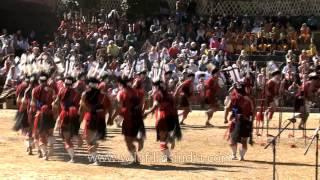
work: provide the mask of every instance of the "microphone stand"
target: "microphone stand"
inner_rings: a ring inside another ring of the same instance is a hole
[[[318,127],[315,131],[314,135],[311,140],[304,154],[305,155],[307,154],[309,150],[311,145],[312,145],[313,141],[316,140],[316,154],[315,169],[315,180],[318,180],[318,157],[319,151],[318,147],[319,133],[320,127]]]
[[[287,129],[287,128],[290,124],[295,122],[297,120],[293,118],[292,119],[288,119],[289,121],[285,127],[281,129],[275,137],[273,137],[273,139],[263,148],[266,149],[271,145],[272,145],[273,155],[273,180],[277,179],[276,178],[276,151],[276,141],[284,130]]]
[[[279,111],[280,109],[279,114],[279,121],[278,132],[280,132],[282,127],[282,113],[283,99],[283,95],[281,95],[279,101]],[[280,143],[280,133],[279,136],[279,140],[278,140]]]

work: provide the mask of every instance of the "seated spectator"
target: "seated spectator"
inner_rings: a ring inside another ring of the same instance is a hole
[[[288,37],[288,41],[290,45],[290,47],[289,48],[293,50],[297,50],[298,49],[297,38],[297,33],[292,26],[289,26],[288,29],[288,33],[287,31]]]
[[[320,61],[320,52],[319,51],[317,52],[316,53],[312,58],[312,59],[314,66],[318,65]]]
[[[220,44],[219,48],[217,49],[224,51],[226,50],[226,42],[225,38],[222,38]]]
[[[281,51],[287,51],[288,49],[288,42],[286,38],[283,33],[280,33],[279,39],[277,41],[277,49]]]
[[[109,44],[107,47],[107,55],[112,57],[114,58],[118,57],[120,50],[120,48],[115,44],[113,40],[111,40],[110,39]]]
[[[317,54],[317,48],[315,44],[314,45],[312,38],[311,40],[311,44],[310,42],[309,49],[308,48],[307,53],[308,57],[312,57]]]
[[[299,60],[298,64],[301,65],[304,61],[308,61],[308,56],[306,50],[303,49],[301,52],[301,54],[299,56]]]
[[[296,73],[296,69],[292,64],[292,63],[291,59],[287,59],[287,64],[283,67],[282,72],[283,75],[292,73]]]
[[[188,66],[190,70],[194,73],[198,71],[199,70],[197,65],[195,64],[193,59],[190,59],[189,62]]]
[[[207,71],[207,65],[206,67],[207,63],[207,56],[206,55],[202,55],[201,59],[199,60],[198,65],[199,71]]]
[[[129,46],[134,46],[137,40],[137,38],[135,34],[134,34],[131,30],[127,36],[126,35],[126,40],[129,44]]]
[[[154,46],[153,45],[148,55],[148,58],[151,63],[152,63],[157,60],[159,59],[159,54]]]
[[[277,50],[277,46],[278,40],[276,37],[276,34],[274,33],[270,33],[269,36],[269,42],[268,47],[270,52],[274,52],[272,51]]]
[[[258,33],[257,44],[258,51],[266,51],[268,42],[266,37],[264,33],[263,32],[259,32],[261,33]]]
[[[300,75],[305,74],[309,74],[310,72],[309,71],[310,69],[309,62],[305,61],[304,60],[298,68]]]
[[[197,43],[196,42],[192,42],[191,44],[190,51],[190,58],[193,59],[197,59],[198,58],[198,54]]]
[[[256,53],[257,51],[257,40],[254,34],[251,34],[250,37],[249,41],[250,39],[250,52],[252,53]]]
[[[218,67],[220,67],[223,63],[223,62],[225,59],[224,52],[221,50],[220,49],[218,53],[215,57],[214,60],[214,64]]]
[[[170,57],[170,56],[167,48],[165,47],[164,47],[161,52],[160,55],[160,59],[164,61],[171,58]]]
[[[204,26],[202,23],[199,28],[197,30],[197,34],[196,41],[200,43],[205,42],[205,36],[206,30],[205,32]]]
[[[176,57],[177,59],[177,55],[178,55],[180,51],[177,43],[175,41],[172,46],[172,47],[169,48],[169,53],[170,57],[175,59]]]
[[[203,45],[202,43],[199,51],[199,55],[201,58],[202,55],[206,55],[208,53],[207,44],[203,43]]]
[[[13,38],[15,38],[11,35],[9,35],[6,29],[3,29],[2,31],[2,35],[0,37],[0,41],[2,45],[0,52],[0,53],[4,53],[2,54],[6,55],[14,52]]]
[[[122,46],[124,41],[124,39],[123,35],[121,31],[115,30],[114,39],[115,43],[119,46]]]
[[[287,61],[290,60],[293,62],[291,63],[297,63],[297,58],[295,54],[294,54],[292,50],[288,50],[287,55],[286,53],[285,57]]]
[[[209,45],[210,44],[209,48],[210,47],[211,49],[215,48],[218,49],[220,45],[220,43],[218,39],[214,34],[211,39],[210,37]]]
[[[311,37],[311,34],[310,29],[307,25],[306,23],[303,23],[300,29],[300,34],[299,39],[300,39],[305,43],[309,42]]]

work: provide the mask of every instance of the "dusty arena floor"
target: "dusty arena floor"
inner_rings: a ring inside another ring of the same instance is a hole
[[[142,165],[135,167],[129,167],[118,161],[125,161],[128,157],[125,144],[119,128],[109,126],[107,140],[100,143],[99,151],[102,161],[106,161],[100,167],[90,166],[85,151],[85,146],[76,149],[77,156],[76,159],[77,163],[73,164],[66,163],[69,158],[63,148],[60,137],[55,146],[55,155],[48,161],[44,161],[37,158],[36,155],[30,156],[26,155],[22,137],[18,133],[11,131],[15,111],[7,110],[0,110],[0,179],[52,179],[56,180],[65,179],[168,179],[272,179],[272,148],[264,149],[262,145],[266,140],[266,137],[259,137],[254,136],[255,145],[250,147],[246,157],[246,161],[232,161],[230,158],[230,150],[224,136],[226,131],[226,127],[223,123],[223,112],[215,113],[212,123],[216,126],[211,128],[207,128],[202,125],[205,123],[205,116],[203,112],[193,112],[185,122],[187,125],[183,126],[183,140],[177,143],[176,148],[173,152],[173,163],[167,164],[160,161],[159,145],[155,140],[154,119],[146,119],[147,131],[147,138],[144,149],[140,154],[141,161]],[[302,131],[296,131],[295,138],[288,138],[290,131],[286,132],[281,136],[280,143],[277,147],[277,179],[314,179],[315,146],[313,145],[308,154],[304,157],[305,141],[302,137]],[[309,130],[307,135],[312,136],[314,130],[319,124],[320,114],[311,114],[308,125]],[[278,127],[278,115],[277,113],[271,123],[272,127]],[[283,119],[290,117],[292,113],[284,113]],[[279,129],[271,130],[271,134],[276,134]],[[292,144],[296,144],[296,148],[291,148]]]

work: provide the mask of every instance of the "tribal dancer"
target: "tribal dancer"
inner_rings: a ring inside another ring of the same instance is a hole
[[[268,107],[265,113],[266,118],[267,130],[267,137],[268,135],[269,121],[272,119],[273,115],[276,110],[276,108],[279,104],[279,98],[281,79],[281,73],[279,70],[275,70],[271,75],[272,76],[270,80],[267,81],[266,86],[266,94],[265,92],[266,98],[266,103]]]
[[[28,155],[32,155],[32,150],[33,146],[32,129],[33,125],[32,114],[30,107],[31,95],[32,90],[35,86],[35,76],[29,76],[24,78],[24,82],[23,82],[17,86],[16,90],[17,102],[18,110],[16,116],[16,122],[13,128],[13,130],[17,131],[22,130],[22,134],[25,135],[25,144],[27,147],[27,151]]]
[[[73,78],[69,76],[65,78],[65,79],[63,88],[61,88],[55,101],[53,106],[57,106],[60,103],[61,112],[60,112],[57,125],[60,133],[64,141],[65,148],[67,151],[70,157],[70,161],[69,162],[73,163],[74,161],[74,150],[72,140],[73,137],[78,137],[79,139],[79,134],[78,134],[80,126],[80,121],[78,113],[80,98],[81,96],[77,93],[75,89],[72,88],[73,82]],[[81,141],[82,143],[82,140],[78,140]]]
[[[218,68],[214,68],[211,72],[212,76],[206,81],[205,86],[205,101],[209,106],[209,108],[207,112],[206,111],[207,117],[206,126],[212,126],[214,125],[210,124],[210,121],[213,115],[213,113],[217,111],[219,107],[217,103],[217,92],[218,92],[220,88],[219,83],[219,70]]]
[[[256,117],[255,116],[256,122],[256,134],[257,136],[261,136],[261,133],[263,133],[263,130],[261,130],[262,132],[260,133],[260,129],[264,128],[263,127],[263,123],[265,119],[264,118],[264,114],[266,102],[265,96],[266,92],[266,84],[267,80],[266,73],[264,68],[262,68],[261,71],[261,73],[259,73],[256,81],[257,89],[257,95],[261,101],[260,104],[259,110],[257,110]]]
[[[106,133],[106,115],[108,112],[108,124],[111,125],[112,108],[109,97],[98,89],[99,81],[95,78],[90,78],[89,81],[88,90],[83,93],[81,98],[79,111],[80,117],[80,121],[82,118],[85,124],[84,135],[86,142],[88,146],[88,152],[93,161],[93,165],[99,165],[97,157],[98,140],[104,140]]]
[[[29,85],[30,81],[30,77],[24,77],[22,82],[17,86],[16,91],[16,95],[17,99],[16,99],[18,110],[16,114],[15,120],[16,120],[13,130],[18,131],[21,129],[23,131],[24,131],[23,129],[28,126],[27,119],[27,110],[23,103],[22,104],[22,100],[24,97],[25,91],[26,91]]]
[[[109,76],[106,74],[105,74],[101,77],[101,81],[99,85],[99,90],[104,93],[107,94],[108,94],[109,88]]]
[[[193,73],[189,73],[186,80],[180,85],[176,88],[176,90],[174,94],[174,98],[175,97],[179,96],[180,100],[180,108],[184,111],[178,115],[182,115],[182,119],[180,123],[182,125],[184,125],[184,121],[187,117],[190,112],[192,111],[190,102],[189,102],[191,97],[193,96],[193,88],[195,76]]]
[[[55,78],[55,82],[54,80],[52,80],[47,84],[53,89],[54,89],[56,94],[58,94],[60,90],[64,87],[64,83],[63,79],[61,75],[59,75]],[[54,119],[57,119],[61,110],[60,107],[61,106],[51,106],[53,107]]]
[[[317,94],[317,92],[319,89],[319,77],[315,72],[308,75],[309,79],[309,80],[305,82],[304,81],[297,93],[295,103],[295,112],[300,112],[300,114],[296,115],[295,118],[301,118],[300,124],[299,125],[299,129],[305,129],[305,127],[307,120],[309,116],[310,111],[310,107],[312,103],[312,100],[314,100]]]
[[[154,85],[156,89],[153,98],[153,107],[145,112],[144,117],[153,112],[156,111],[156,125],[157,137],[157,141],[160,141],[160,149],[163,154],[163,162],[173,162],[170,155],[170,151],[167,144],[171,143],[171,149],[174,149],[175,145],[175,139],[181,140],[181,131],[179,123],[178,113],[175,104],[173,96],[168,93],[163,83],[159,81],[155,82],[154,81]]]
[[[53,136],[53,132],[55,124],[55,122],[52,109],[52,105],[51,105],[54,100],[55,93],[54,90],[47,85],[48,75],[45,73],[40,73],[39,80],[39,85],[33,89],[32,94],[31,107],[35,109],[36,113],[34,123],[33,133],[36,141],[40,149],[39,155],[40,159],[41,157],[45,160],[48,160],[49,156],[53,153],[53,145],[55,140]],[[49,149],[46,148],[49,147]]]
[[[139,159],[137,154],[137,150],[141,151],[143,148],[145,136],[145,129],[143,119],[143,113],[140,104],[140,100],[135,90],[128,85],[128,80],[125,78],[119,78],[118,83],[120,90],[117,95],[117,99],[119,103],[119,108],[116,113],[114,117],[119,113],[123,118],[122,133],[125,137],[125,141],[128,149],[133,159],[134,160],[128,164],[130,165],[136,165],[140,164]],[[138,150],[136,146],[133,142],[138,142]]]
[[[236,152],[237,154],[237,143],[241,143],[242,145],[241,149],[239,150],[240,154],[240,160],[243,160],[247,150],[247,142],[249,137],[252,137],[252,117],[254,113],[254,106],[252,100],[247,96],[245,92],[245,88],[242,84],[238,84],[233,92],[231,92],[231,101],[226,105],[224,118],[226,123],[228,120],[229,111],[233,111],[230,119],[229,132],[230,145],[232,150],[232,159],[235,160],[237,159]]]
[[[85,81],[86,77],[86,73],[83,72],[81,73],[77,76],[77,80],[75,84],[74,85],[74,89],[80,94],[82,94],[87,88],[86,82]]]
[[[166,71],[165,70],[164,77],[164,83],[167,89],[170,85],[170,81],[172,78],[172,71],[170,70]]]
[[[140,100],[139,99],[140,108],[142,109],[143,113],[146,107],[145,94],[145,90],[143,86],[143,81],[139,77],[135,79],[134,78],[133,84],[132,86]]]

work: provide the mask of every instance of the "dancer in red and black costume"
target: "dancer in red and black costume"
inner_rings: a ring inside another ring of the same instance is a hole
[[[247,144],[248,138],[252,137],[252,117],[254,113],[254,106],[252,100],[246,94],[244,85],[238,83],[235,88],[231,93],[231,98],[230,102],[226,105],[224,119],[225,117],[225,122],[229,122],[228,121],[229,112],[233,112],[229,120],[230,121],[229,130],[229,136],[230,144],[232,151],[232,159],[235,160],[237,159],[236,152],[237,154],[237,144],[239,143],[243,144],[240,150],[240,160],[243,160],[247,150]]]
[[[78,75],[76,83],[74,85],[74,89],[80,94],[82,94],[85,90],[86,92],[87,87],[86,80],[85,82],[86,78],[86,73],[82,72]]]
[[[108,114],[108,124],[112,126],[111,116],[112,118],[112,108],[109,97],[98,89],[99,81],[95,78],[90,78],[88,81],[88,89],[83,93],[81,98],[79,111],[80,117],[84,121],[85,125],[84,134],[85,139],[88,146],[88,152],[90,157],[93,162],[93,165],[99,165],[97,157],[98,140],[103,140],[106,135],[106,114]]]
[[[176,90],[174,94],[174,97],[180,96],[178,97],[180,100],[180,108],[182,109],[182,113],[178,115],[182,115],[182,119],[180,122],[181,125],[184,125],[184,121],[188,116],[188,114],[192,111],[190,101],[190,99],[193,95],[193,89],[195,76],[193,73],[189,73],[186,80],[180,85],[176,88]]]
[[[250,73],[246,73],[243,80],[243,84],[245,87],[246,94],[251,98],[254,103],[254,94],[253,90],[254,84],[252,76]]]
[[[143,114],[141,106],[140,99],[137,95],[136,91],[128,85],[128,79],[124,77],[125,78],[119,78],[118,83],[120,90],[117,95],[117,99],[119,103],[119,107],[114,117],[118,114],[123,117],[122,130],[122,134],[124,135],[126,144],[129,152],[134,160],[128,164],[132,165],[136,165],[140,163],[138,158],[137,151],[142,151],[145,137],[145,129],[143,119]],[[138,142],[138,148],[136,147],[135,142]]]
[[[165,72],[164,75],[164,82],[167,92],[169,89],[168,88],[170,85],[169,86],[170,82],[170,81],[172,77],[172,72],[173,71],[169,70]]]
[[[73,163],[74,161],[74,147],[72,142],[72,138],[74,137],[78,137],[79,139],[79,135],[80,121],[78,112],[81,95],[77,93],[78,92],[74,89],[72,87],[74,80],[71,76],[69,76],[65,78],[64,83],[64,87],[61,88],[54,103],[55,106],[58,106],[60,103],[60,107],[61,111],[60,111],[58,120],[57,127],[64,141],[65,148],[67,151],[70,157],[70,161],[69,162]],[[82,141],[82,139],[79,140]]]
[[[36,78],[33,74],[33,76],[27,76],[25,77],[23,82],[17,86],[16,91],[17,102],[18,110],[15,119],[16,121],[13,130],[17,131],[21,130],[23,135],[25,136],[25,144],[27,148],[27,151],[28,155],[32,155],[33,143],[32,131],[33,123],[33,113],[32,113],[30,108],[31,96],[32,89],[35,87],[36,83]]]
[[[104,74],[101,78],[101,80],[99,84],[99,90],[104,93],[107,94],[108,94],[110,86],[109,88],[109,76],[106,74]]]
[[[143,113],[146,107],[145,94],[145,90],[143,86],[143,82],[141,78],[138,77],[134,79],[133,84],[132,86],[135,91],[137,96],[139,97],[139,102],[141,110],[142,108]]]
[[[63,79],[61,75],[57,75],[57,77],[55,77],[55,82],[53,79],[49,84],[49,86],[54,89],[56,94],[58,94],[60,90],[64,87],[64,83]],[[53,108],[54,118],[57,119],[61,110],[60,107],[61,106],[53,106]]]
[[[44,158],[42,159],[48,160],[49,156],[53,154],[53,145],[55,141],[53,134],[55,124],[55,120],[53,115],[52,104],[54,100],[55,95],[55,91],[47,85],[48,75],[45,73],[40,73],[39,80],[39,85],[33,89],[32,94],[31,106],[36,112],[34,123],[33,134],[36,141],[40,149],[39,156]]]
[[[58,90],[58,93],[64,86],[64,81],[61,75],[59,75],[54,79],[56,79],[56,83],[55,83]]]
[[[207,115],[206,127],[207,126],[212,126],[212,124],[210,124],[210,121],[213,115],[213,113],[217,111],[219,107],[220,106],[216,103],[218,102],[217,98],[217,94],[220,89],[219,82],[219,69],[217,68],[213,68],[211,72],[212,76],[205,82],[205,103],[208,104],[209,107],[206,113]]]
[[[58,76],[54,78],[55,77],[51,77],[48,81],[48,86],[52,88],[53,90],[54,88],[55,93],[58,94],[58,93],[63,86],[64,84],[63,85],[63,80],[61,76],[59,74]]]
[[[27,127],[27,110],[22,102],[23,97],[24,99],[24,94],[29,85],[30,81],[30,77],[26,77],[28,76],[24,77],[22,82],[17,86],[16,91],[16,97],[17,97],[16,101],[18,109],[18,110],[15,117],[16,122],[13,128],[13,130],[17,131],[21,130],[24,131],[24,127]]]
[[[295,118],[301,118],[300,124],[299,125],[299,129],[305,129],[305,127],[310,111],[310,107],[312,103],[312,101],[320,94],[318,94],[320,82],[319,79],[319,75],[314,72],[308,75],[308,81],[302,83],[295,98],[295,105],[294,110],[295,112],[299,112],[301,114],[296,115]]]
[[[153,98],[153,107],[145,112],[144,117],[151,113],[155,111],[157,137],[157,141],[160,141],[160,149],[163,154],[163,162],[173,162],[170,155],[170,151],[167,144],[171,143],[171,149],[174,149],[175,145],[175,139],[181,140],[181,131],[179,123],[178,113],[174,99],[174,97],[169,93],[167,91],[164,83],[158,81],[153,83],[156,89]]]
[[[274,113],[276,110],[276,108],[279,104],[280,85],[281,83],[281,73],[279,70],[275,70],[275,71],[271,73],[272,78],[268,80],[266,84],[265,92],[267,109],[265,113],[266,118],[267,130],[268,131],[269,122],[272,118]]]
[[[257,111],[255,118],[256,122],[256,134],[257,136],[261,136],[262,131],[261,130],[263,127],[264,119],[265,121],[264,114],[266,103],[266,86],[267,80],[266,73],[264,68],[262,68],[261,70],[261,74],[260,72],[257,77],[256,84],[257,88],[256,88],[258,99],[260,99],[259,108]],[[257,105],[258,107],[258,104]]]

